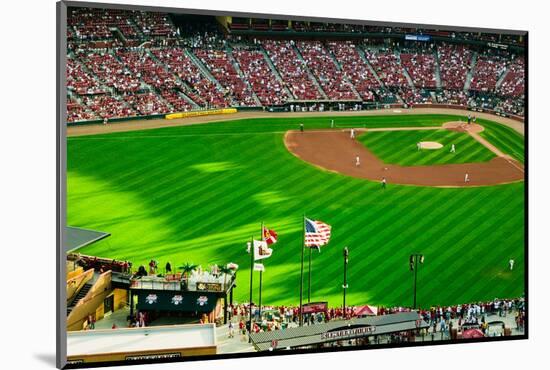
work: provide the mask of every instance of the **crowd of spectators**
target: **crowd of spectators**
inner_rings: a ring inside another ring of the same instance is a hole
[[[468,102],[469,98],[468,94],[462,90],[441,90],[436,93],[436,99],[437,103],[443,104],[458,105],[466,106]]]
[[[443,88],[447,90],[463,90],[466,82],[466,78],[471,64],[472,56],[473,55],[471,50],[465,46],[461,45],[440,44],[438,48],[438,56],[439,62],[441,83]]]
[[[103,119],[119,118],[136,116],[137,112],[133,109],[125,102],[107,94],[102,94],[100,95],[82,96],[83,103],[94,113],[96,117]]]
[[[331,100],[359,100],[360,98],[353,89],[351,84],[348,80],[343,72],[339,69],[327,50],[320,41],[298,41],[296,45],[307,65],[319,83],[326,95]]]
[[[96,94],[106,93],[105,89],[94,76],[87,72],[82,64],[71,58],[67,58],[67,90],[81,95]]]
[[[147,12],[135,12],[133,17],[134,21],[140,29],[143,35],[147,37],[174,37],[177,35],[177,31],[170,19],[169,15],[165,13]]]
[[[523,297],[515,299],[497,299],[487,302],[480,302],[447,306],[435,306],[425,309],[418,309],[419,318],[429,325],[427,332],[434,334],[439,331],[448,335],[454,324],[460,329],[464,326],[469,327],[476,324],[485,335],[489,316],[493,320],[514,314],[515,330],[523,330],[525,322],[525,305]],[[284,330],[285,328],[299,326],[299,306],[262,306],[261,318],[258,307],[252,306],[253,325],[252,331],[256,333],[277,330]],[[338,307],[327,308],[327,311],[308,314],[304,314],[304,325],[314,325],[336,320],[351,320],[359,315],[378,316],[413,311],[407,307],[375,307],[366,314],[362,306],[348,306],[344,308]],[[239,322],[239,329],[245,332],[248,328],[249,304],[234,304],[231,308],[232,321]]]
[[[251,88],[248,85],[241,77],[232,63],[227,52],[225,50],[215,49],[204,49],[200,48],[193,51],[194,53],[209,70],[213,76],[226,90],[233,98],[233,105],[238,106],[254,106],[256,105]]]
[[[224,91],[220,89],[202,73],[198,67],[181,48],[166,48],[162,49],[156,49],[152,50],[153,55],[162,63],[166,66],[166,68],[180,78],[186,85],[185,94],[195,102],[199,107],[225,107],[230,105],[231,103]]]
[[[242,71],[262,105],[267,106],[284,104],[288,99],[286,91],[276,77],[274,73],[270,68],[262,52],[254,49],[250,50],[244,49],[233,49],[233,56],[239,64]]]
[[[327,47],[333,54],[347,77],[354,86],[363,101],[371,102],[375,100],[374,90],[375,91],[381,88],[380,84],[366,63],[361,57],[354,43],[350,41],[340,42],[327,42]]]
[[[102,84],[112,88],[119,93],[129,92],[127,93],[141,91],[141,82],[138,76],[124,66],[124,64],[115,56],[117,49],[112,53],[103,50],[99,51],[81,51],[77,53],[79,60],[85,65],[88,70],[92,71]]]
[[[110,29],[117,28],[122,34],[127,39],[137,38],[139,35],[138,31],[132,19],[134,12],[125,10],[115,9],[83,8],[69,8],[67,19],[68,26],[74,33],[74,39],[82,41],[85,40],[93,40],[108,39],[114,37]]]
[[[498,80],[506,70],[507,60],[498,56],[492,56],[480,55],[476,62],[470,86],[470,90],[485,92],[490,92],[494,91]]]
[[[420,88],[428,88],[432,89],[436,87],[435,64],[435,58],[433,54],[423,53],[401,53],[400,55],[402,66],[406,69],[412,80],[415,87]]]
[[[173,111],[164,100],[160,98],[157,94],[151,91],[139,93],[123,95],[123,99],[135,109],[139,114],[144,116],[146,115],[165,114],[169,113]]]
[[[391,50],[366,50],[365,55],[372,66],[385,86],[390,87],[399,87],[410,86],[403,72],[403,69],[399,62],[399,57]]]
[[[433,103],[458,105],[522,116],[524,109],[525,65],[524,58],[515,56],[506,51],[479,51],[472,72],[470,84],[465,81],[472,64],[473,50],[464,46],[444,43],[437,45],[437,54],[415,47],[401,50],[385,49],[369,49],[350,41],[321,41],[251,40],[237,38],[224,47],[182,47],[180,42],[184,38],[174,38],[176,46],[152,43],[137,47],[119,47],[91,48],[100,41],[90,41],[69,52],[67,60],[67,84],[70,100],[67,110],[69,122],[128,117],[205,108],[218,108],[230,106],[283,105],[293,100],[363,101],[390,104],[398,103],[397,96],[409,107],[418,104]],[[161,14],[139,18],[136,12],[131,19],[142,19],[137,24],[157,30],[164,24],[170,24],[168,37],[159,31],[158,41],[178,34],[167,16]],[[199,38],[215,45],[224,38],[217,33],[198,32]],[[438,62],[442,87],[437,89],[436,78]],[[124,17],[113,12],[107,19]],[[79,19],[87,19],[84,12]],[[67,33],[75,34],[72,28]]]
[[[83,105],[73,97],[69,96],[67,99],[67,121],[70,122],[84,121],[98,119],[98,118],[90,109]]]
[[[286,86],[297,100],[315,100],[322,99],[322,95],[314,82],[310,77],[308,73],[307,66],[299,59],[297,54],[294,49],[294,42],[286,40],[267,40],[262,43],[264,48],[267,52],[273,63],[278,70]]]
[[[508,67],[508,71],[503,80],[497,91],[501,95],[508,96],[516,98],[524,95],[525,87],[525,63],[523,57],[519,57],[512,62]]]
[[[413,106],[416,104],[426,104],[431,102],[431,98],[429,93],[425,92],[426,93],[421,93],[421,91],[417,89],[416,90],[412,88],[407,87],[400,88],[398,93],[399,95],[407,106]]]

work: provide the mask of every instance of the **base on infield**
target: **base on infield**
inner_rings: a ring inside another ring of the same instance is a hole
[[[430,141],[426,141],[424,142],[420,142],[420,148],[423,149],[427,149],[431,150],[440,149],[444,146],[443,145],[437,142]]]

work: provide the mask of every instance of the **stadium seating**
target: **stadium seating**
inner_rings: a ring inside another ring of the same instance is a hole
[[[438,47],[438,54],[442,87],[448,90],[463,90],[466,82],[467,74],[469,70],[472,57],[472,53],[470,49],[461,45],[451,45],[443,44]]]
[[[428,88],[432,89],[436,87],[435,68],[435,58],[433,54],[419,53],[401,53],[400,56],[402,64],[409,74],[415,87],[420,88]]]
[[[114,55],[110,53],[89,51],[88,52],[82,51],[76,55],[78,56],[88,70],[92,71],[97,78],[105,85],[112,88],[119,93],[130,92],[138,92],[141,88],[141,82],[138,77],[129,70],[125,68],[124,64]]]
[[[470,87],[470,90],[485,92],[495,91],[497,81],[506,68],[506,60],[495,56],[480,56],[477,61],[475,67]]]
[[[135,38],[139,36],[138,31],[132,20],[132,12],[123,10],[112,9],[80,8],[73,8],[69,10],[68,21],[68,26],[74,30],[75,38],[81,40],[95,40],[112,38],[113,36],[111,29],[117,28],[125,38],[130,39]]]
[[[67,122],[74,122],[91,120],[98,119],[96,115],[85,106],[80,103],[73,97],[68,97],[67,102]]]
[[[170,108],[165,101],[161,100],[159,96],[152,92],[144,92],[146,93],[141,93],[126,95],[123,97],[125,101],[133,107],[140,115],[144,115],[165,114],[171,112]]]
[[[175,28],[169,17],[167,13],[139,12],[135,12],[133,19],[136,24],[144,36],[157,37],[175,37],[177,33]]]
[[[232,97],[236,106],[255,106],[256,104],[254,100],[252,91],[243,79],[239,75],[237,71],[229,59],[229,56],[225,50],[207,49],[197,49],[193,52],[206,66],[214,77],[226,90]]]
[[[278,70],[284,82],[296,99],[301,100],[315,100],[323,98],[313,80],[309,77],[305,63],[298,59],[298,55],[293,48],[293,44],[289,41],[269,40],[262,42],[262,44],[267,53]]]
[[[120,118],[136,116],[137,115],[136,111],[123,101],[109,95],[103,94],[101,95],[85,96],[83,99],[84,104],[93,112],[96,117],[103,119]]]
[[[67,89],[80,95],[97,94],[105,93],[106,90],[95,77],[86,71],[81,63],[70,58],[67,58]]]
[[[339,70],[336,64],[332,59],[330,55],[320,41],[298,41],[296,45],[307,65],[314,75],[327,96],[331,100],[357,100],[361,98],[352,90],[352,86],[345,76],[343,72]]]
[[[349,41],[345,42],[330,42],[326,44],[342,67],[344,72],[354,86],[363,101],[371,102],[375,100],[374,91],[379,89],[380,85],[366,63],[361,57],[354,43]]]
[[[207,78],[184,52],[182,48],[166,48],[152,50],[153,55],[161,62],[173,73],[179,77],[187,86],[185,90],[186,95],[192,99],[195,103],[201,107],[226,107],[231,105],[230,100],[226,97],[224,92],[219,89],[216,85]]]
[[[524,115],[525,62],[523,57],[512,56],[509,51],[462,45],[458,43],[434,42],[430,49],[418,49],[410,43],[395,49],[388,49],[369,41],[331,39],[327,41],[278,39],[253,40],[221,33],[215,21],[209,23],[189,21],[176,23],[170,14],[162,13],[104,9],[69,8],[67,35],[68,40],[67,83],[69,101],[67,111],[69,122],[138,116],[208,108],[297,105],[297,101],[320,100],[315,109],[330,102],[339,103],[338,109],[358,109],[356,105],[342,105],[343,101],[360,101],[372,104],[396,104],[402,102],[408,105],[432,103],[459,105],[470,108],[491,110],[505,114]],[[357,26],[317,22],[268,23],[256,22],[249,27],[267,32],[277,27],[281,32],[320,33],[345,32],[408,33],[410,29],[399,27]],[[495,35],[427,30],[425,34],[462,40],[494,41]],[[521,39],[510,37],[499,41],[521,45]],[[437,86],[437,69],[442,87]],[[313,109],[303,106],[300,102],[300,109]]]
[[[399,63],[399,58],[394,52],[386,50],[387,51],[373,51],[367,50],[365,54],[368,60],[384,84],[388,87],[408,87],[409,85],[407,80],[403,72],[403,68]]]
[[[501,84],[497,90],[500,95],[508,96],[517,98],[524,95],[525,85],[525,65],[524,58],[520,57],[513,61],[508,68],[507,74],[505,75],[504,79]]]
[[[270,106],[271,105],[280,105],[285,103],[288,97],[283,87],[269,67],[263,53],[258,50],[237,49],[232,52],[245,76],[262,105]]]

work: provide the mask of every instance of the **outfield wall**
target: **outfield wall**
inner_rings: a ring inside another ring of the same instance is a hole
[[[261,118],[293,118],[319,116],[333,117],[344,116],[394,115],[419,114],[439,114],[462,115],[465,117],[473,111],[463,109],[463,107],[450,105],[440,106],[429,105],[421,107],[417,106],[411,109],[405,109],[400,105],[396,105],[386,109],[354,111],[297,112],[282,112],[254,111],[240,112],[228,115],[206,115],[167,120],[163,118],[138,120],[134,119],[117,121],[117,124],[95,124],[71,126],[67,128],[67,136],[78,136],[102,134],[117,132],[121,132],[179,126],[191,125],[214,122],[219,122],[242,119]],[[504,117],[485,112],[475,112],[476,117],[487,119],[504,125],[513,129],[522,135],[524,134],[524,123],[509,117]]]

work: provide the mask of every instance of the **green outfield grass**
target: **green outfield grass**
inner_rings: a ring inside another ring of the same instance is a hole
[[[480,162],[487,162],[496,156],[483,145],[466,133],[460,133],[442,129],[437,130],[391,131],[376,131],[363,133],[358,138],[368,149],[386,163],[406,166]],[[417,143],[424,141],[433,141],[442,144],[444,148],[433,150],[418,150]],[[455,145],[455,153],[450,153],[451,144]]]
[[[235,261],[240,267],[235,298],[239,301],[248,300],[249,257],[245,252],[245,244],[252,236],[259,237],[261,220],[280,234],[272,257],[265,262],[263,301],[267,304],[298,303],[302,214],[333,225],[333,235],[329,245],[313,253],[312,300],[329,300],[330,305],[341,305],[342,265],[342,248],[348,246],[350,250],[348,303],[356,304],[412,305],[413,276],[408,267],[408,255],[413,252],[425,253],[425,262],[418,274],[418,301],[420,305],[448,304],[522,295],[524,283],[524,183],[488,187],[453,189],[391,185],[384,192],[377,183],[323,171],[298,159],[287,151],[283,142],[283,131],[296,128],[301,121],[307,129],[328,127],[331,118],[312,118],[304,119],[258,119],[93,136],[68,138],[68,224],[110,232],[112,237],[82,249],[81,253],[134,261],[135,268],[155,257],[163,267],[167,260],[176,266],[190,261],[204,266]],[[436,125],[455,120],[456,116],[335,117],[337,125],[380,127]],[[510,140],[508,131],[493,129],[492,134],[504,143]],[[517,261],[513,272],[507,269],[510,257]]]
[[[484,125],[485,130],[479,134],[505,153],[510,155],[519,161],[523,163],[525,159],[524,138],[522,135],[510,128],[488,120],[482,119],[477,119],[477,123]]]

